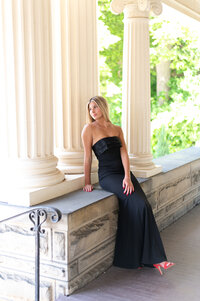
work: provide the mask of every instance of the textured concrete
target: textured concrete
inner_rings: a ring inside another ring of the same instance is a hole
[[[161,234],[169,260],[173,261],[177,264],[166,272],[162,277],[156,269],[146,268],[139,270],[129,270],[112,267],[103,274],[82,289],[74,293],[68,297],[60,296],[57,301],[107,301],[167,301],[186,301],[190,300],[195,301],[200,301],[200,290],[199,286],[200,272],[200,257],[199,253],[200,245],[200,205],[195,207],[188,213],[173,224],[163,230]]]

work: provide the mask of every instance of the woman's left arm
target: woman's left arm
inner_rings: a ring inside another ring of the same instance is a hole
[[[127,150],[126,145],[124,139],[123,133],[120,127],[120,137],[119,135],[122,144],[122,148],[121,146],[120,150],[122,162],[124,169],[125,174],[122,185],[124,189],[124,194],[128,195],[130,192],[130,194],[134,191],[134,187],[132,181],[131,182],[130,171],[130,164]]]

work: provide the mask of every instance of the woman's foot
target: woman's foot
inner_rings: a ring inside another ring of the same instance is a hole
[[[153,264],[154,267],[158,269],[161,275],[163,275],[162,268],[165,270],[166,270],[175,265],[175,263],[166,261],[156,264]]]

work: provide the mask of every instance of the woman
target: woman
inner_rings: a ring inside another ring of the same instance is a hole
[[[88,114],[90,122],[83,129],[82,134],[82,138],[84,149],[84,162],[85,184],[83,190],[90,193],[93,189],[90,177],[92,158],[92,148],[99,162],[99,180],[101,187],[105,190],[112,192],[117,195],[119,202],[119,208],[118,227],[116,241],[114,260],[114,265],[119,267],[128,268],[140,268],[143,266],[156,267],[162,276],[162,268],[167,269],[175,264],[168,262],[165,253],[158,229],[153,215],[151,207],[138,181],[130,171],[129,160],[122,130],[119,126],[113,125],[110,121],[108,111],[108,106],[106,100],[100,96],[95,96],[90,99],[88,105]]]

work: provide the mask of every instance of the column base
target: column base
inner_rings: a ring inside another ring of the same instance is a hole
[[[135,177],[146,178],[153,176],[161,172],[162,172],[162,166],[158,165],[155,165],[150,168],[147,167],[147,168],[144,167],[140,168],[137,166],[135,166],[131,165],[130,168],[131,170],[135,176]]]
[[[59,164],[58,163],[57,168],[65,174],[68,175],[83,174],[84,172],[84,168],[83,164],[81,165],[76,166],[74,165],[68,165],[70,166],[63,164]],[[98,166],[95,164],[96,165],[92,166],[91,171],[92,173],[96,173],[98,169]]]
[[[58,162],[57,168],[65,174],[71,175],[78,174],[83,174],[84,172],[84,152],[58,152],[57,150],[56,154],[59,159]],[[92,165],[91,172],[93,173],[97,172],[98,168],[98,162],[94,155],[93,156],[92,161]]]
[[[50,186],[41,188],[29,189],[21,189],[13,188],[11,183],[7,185],[7,187],[1,190],[0,198],[0,202],[16,205],[23,206],[33,206],[54,198],[58,197],[76,190],[81,189],[84,185],[84,174],[79,175],[66,175],[64,181],[55,185]],[[93,185],[98,182],[98,173],[91,173],[91,181]]]
[[[162,172],[162,166],[160,165],[155,165],[153,161],[153,157],[151,153],[146,153],[148,154],[140,154],[136,156],[136,155],[129,154],[130,165],[130,169],[136,177],[147,178],[155,175],[161,172]]]

